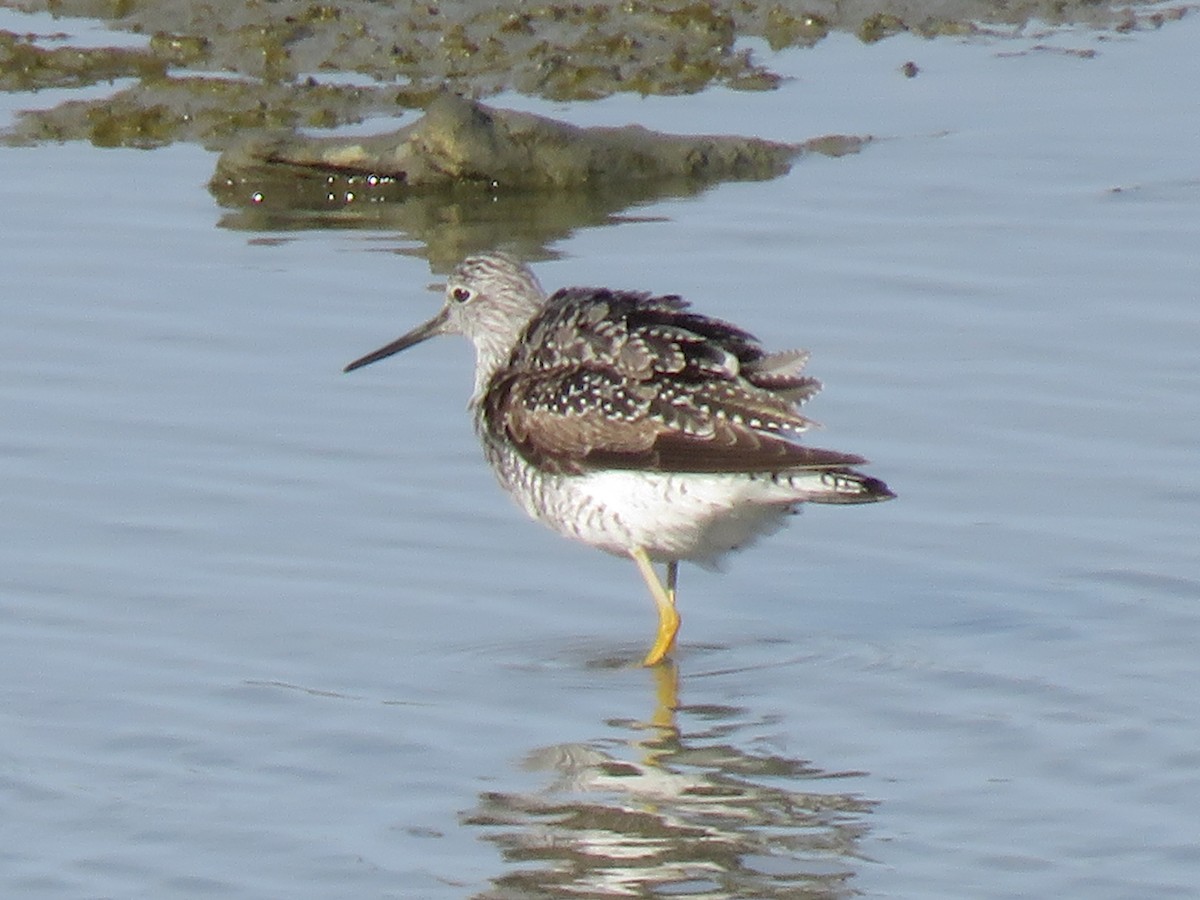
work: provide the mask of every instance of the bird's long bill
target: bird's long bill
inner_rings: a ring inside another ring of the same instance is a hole
[[[342,371],[349,372],[388,357],[432,337],[443,333],[449,317],[449,308],[444,306],[434,317],[388,344],[348,364]]]

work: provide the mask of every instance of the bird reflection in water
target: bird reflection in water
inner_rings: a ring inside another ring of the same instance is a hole
[[[755,736],[738,732],[759,731],[766,722],[749,719],[746,710],[727,706],[681,706],[677,700],[678,674],[673,662],[648,672],[656,682],[656,707],[648,721],[615,721],[607,724],[636,736],[537,748],[525,760],[528,769],[552,773],[553,781],[537,793],[484,793],[477,808],[462,816],[464,824],[481,827],[514,869],[496,878],[479,900],[542,896],[601,897],[658,896],[719,898],[848,897],[858,893],[851,887],[873,802],[855,793],[829,790],[833,780],[865,775],[859,772],[824,772],[805,761],[755,749]]]

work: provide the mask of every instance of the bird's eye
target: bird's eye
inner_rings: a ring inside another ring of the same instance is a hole
[[[453,290],[452,295],[454,300],[460,303],[464,303],[471,298],[472,295],[469,289],[462,287],[458,287]]]

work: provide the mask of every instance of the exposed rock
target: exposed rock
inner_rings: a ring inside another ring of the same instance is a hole
[[[425,115],[413,124],[389,134],[357,139],[305,137],[294,133],[251,137],[225,151],[218,163],[213,186],[228,197],[227,188],[242,185],[246,201],[260,202],[267,183],[276,173],[328,183],[328,176],[369,178],[380,190],[399,195],[473,185],[489,190],[583,189],[621,183],[686,179],[707,182],[734,179],[766,179],[782,174],[805,146],[732,136],[686,136],[663,134],[639,126],[583,128],[533,114],[493,108],[445,93],[431,103]],[[855,149],[863,139],[843,138],[847,149]]]
[[[393,133],[359,139],[305,137],[295,133],[252,136],[221,155],[210,188],[223,205],[242,210],[224,220],[226,226],[264,229],[294,227],[301,221],[398,229],[429,245],[430,258],[452,260],[502,241],[527,247],[527,255],[577,227],[605,222],[630,206],[669,196],[687,196],[723,180],[766,180],[786,172],[795,158],[807,152],[837,155],[857,151],[869,138],[832,135],[793,145],[737,136],[686,136],[658,133],[639,126],[583,128],[533,114],[497,109],[446,93],[433,101],[423,118]]]

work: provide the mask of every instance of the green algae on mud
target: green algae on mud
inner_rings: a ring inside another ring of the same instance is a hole
[[[163,75],[168,67],[166,62],[145,51],[120,48],[76,48],[67,46],[47,48],[39,46],[31,36],[0,30],[0,91],[34,91],[52,88],[77,88],[125,77],[151,78]]]
[[[509,0],[486,6],[464,0],[386,4],[365,0],[316,4],[303,0],[195,3],[191,0],[5,0],[5,5],[25,11],[101,19],[113,29],[145,36],[145,46],[133,49],[56,46],[65,36],[0,33],[0,89],[14,91],[83,86],[129,78],[134,82],[101,99],[68,100],[52,108],[24,113],[0,137],[5,144],[77,140],[142,147],[192,140],[218,150],[252,127],[330,127],[424,106],[441,89],[483,98],[506,90],[556,100],[593,99],[623,92],[650,95],[696,93],[716,84],[739,90],[771,90],[780,79],[745,40],[760,39],[772,50],[814,45],[832,32],[851,33],[870,43],[904,30],[925,36],[980,34],[1001,39],[1029,21],[1127,30],[1160,25],[1183,10],[1105,0],[1034,0],[1002,5],[986,0],[929,0],[901,6],[887,0],[848,5],[831,0],[666,0],[577,3],[531,3]]]

